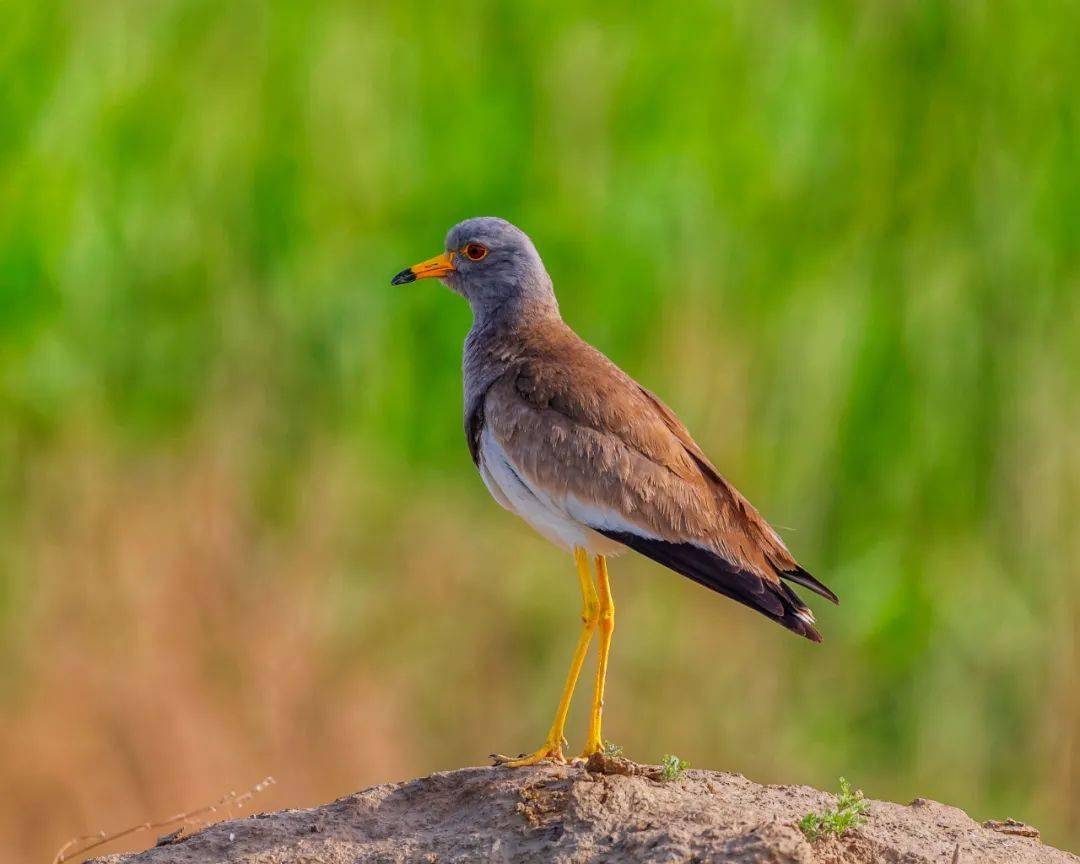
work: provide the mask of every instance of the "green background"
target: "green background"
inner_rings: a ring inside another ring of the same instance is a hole
[[[258,807],[310,804],[358,787],[538,746],[574,644],[578,599],[571,561],[491,503],[469,460],[460,426],[460,347],[470,319],[466,304],[433,282],[390,288],[390,275],[441,250],[445,229],[469,215],[502,215],[528,231],[542,253],[570,325],[675,408],[716,463],[779,529],[800,560],[842,597],[839,609],[814,601],[826,642],[815,647],[643,560],[612,564],[618,617],[605,732],[643,762],[674,751],[695,765],[832,788],[841,773],[874,798],[941,798],[983,818],[1021,817],[1058,845],[1080,848],[1080,379],[1080,11],[1076,3],[495,3],[13,2],[0,3],[0,783],[6,855],[48,857],[69,835],[153,819],[273,774],[279,782]],[[571,747],[581,746],[586,717],[579,703],[571,716]]]

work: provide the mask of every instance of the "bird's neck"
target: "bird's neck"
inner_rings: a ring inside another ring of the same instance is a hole
[[[534,326],[541,326],[553,320],[562,320],[549,277],[544,273],[515,283],[511,288],[485,292],[469,298],[473,314],[473,333],[495,333],[521,330]]]
[[[546,326],[553,322],[562,321],[557,303],[551,293],[547,297],[510,297],[495,306],[474,308],[472,332],[494,336],[502,334],[519,333],[540,326]]]
[[[545,294],[530,295],[520,294],[510,296],[497,306],[473,307],[473,325],[465,340],[463,362],[466,408],[496,379],[534,346],[545,341],[544,334],[568,329],[562,319],[554,295],[549,288]]]

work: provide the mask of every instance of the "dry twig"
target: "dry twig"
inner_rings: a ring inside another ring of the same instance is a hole
[[[208,818],[221,809],[230,810],[235,807],[239,808],[256,795],[275,783],[274,777],[267,777],[241,795],[234,791],[230,792],[218,801],[194,810],[178,814],[153,822],[145,822],[108,835],[104,830],[94,834],[84,835],[72,838],[61,847],[54,857],[53,864],[59,864],[102,845],[141,831],[163,828],[179,822],[187,826],[197,826],[207,824]]]

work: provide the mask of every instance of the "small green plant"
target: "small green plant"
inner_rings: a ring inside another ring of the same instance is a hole
[[[687,762],[672,754],[665,754],[660,762],[661,778],[664,782],[671,782],[680,779],[689,766]]]
[[[606,757],[613,758],[622,756],[623,751],[623,747],[614,743],[615,742],[604,740],[603,753]]]
[[[811,842],[826,836],[842,837],[847,831],[864,823],[869,804],[864,798],[862,791],[857,789],[853,790],[847,780],[841,776],[839,780],[840,790],[835,808],[821,813],[810,812],[803,817],[798,826]]]

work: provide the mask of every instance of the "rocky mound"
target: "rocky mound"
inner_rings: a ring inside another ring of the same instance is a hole
[[[146,852],[98,859],[103,864],[210,864],[218,862],[250,862],[254,864],[357,864],[363,862],[551,861],[556,862],[732,862],[762,864],[1030,864],[1080,864],[1080,858],[1042,845],[1032,829],[1012,822],[985,828],[958,809],[920,798],[908,805],[870,801],[866,822],[839,839],[830,836],[810,843],[795,824],[809,811],[822,811],[835,805],[835,797],[806,786],[763,786],[731,773],[690,770],[677,780],[663,782],[656,771],[619,760],[598,760],[606,764],[544,765],[529,769],[469,768],[402,783],[377,786],[314,809],[281,811],[216,824],[190,836],[166,837]]]

